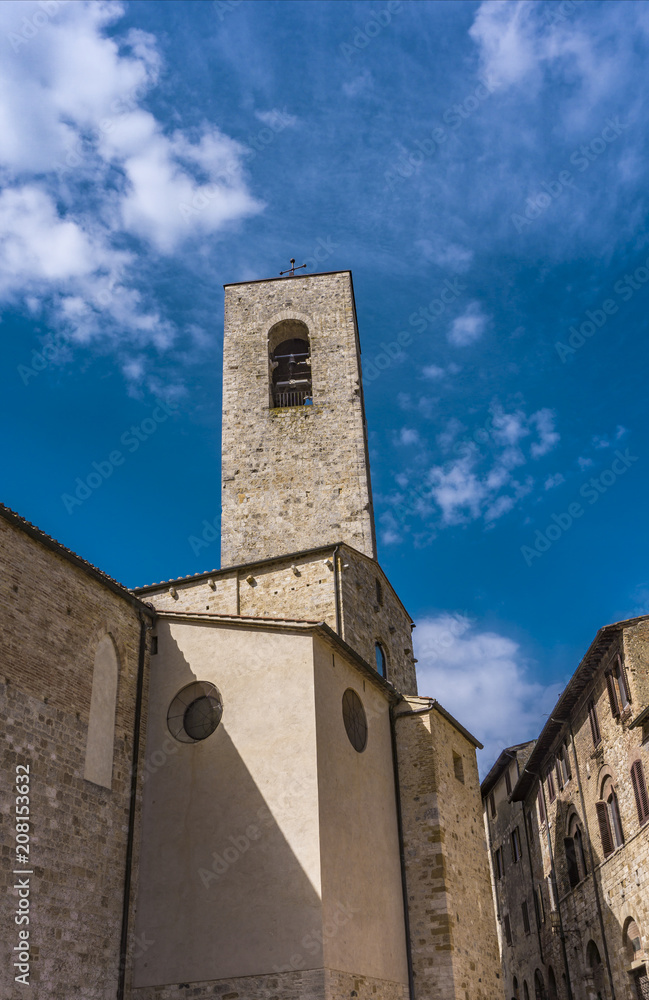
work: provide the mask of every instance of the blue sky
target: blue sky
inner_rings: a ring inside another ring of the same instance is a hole
[[[352,269],[362,344],[380,560],[416,622],[421,692],[435,695],[487,744],[484,767],[503,745],[533,736],[600,625],[649,611],[646,498],[649,487],[646,423],[648,264],[646,104],[649,7],[646,3],[276,2],[44,3],[0,5],[0,229],[5,454],[2,470],[4,502],[130,587],[218,566],[218,543],[196,555],[188,540],[219,516],[220,384],[223,283],[274,276],[295,256],[310,271]],[[95,471],[83,503],[64,501]]]

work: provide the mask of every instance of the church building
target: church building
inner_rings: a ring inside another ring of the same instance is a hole
[[[28,939],[18,939],[18,925],[4,936],[20,947],[39,1000],[180,1000],[215,996],[227,1000],[504,1000],[476,759],[477,740],[433,698],[418,695],[411,634],[414,624],[377,561],[359,342],[351,273],[342,271],[226,285],[223,361],[222,568],[129,591],[5,508],[0,509],[3,668],[2,713],[8,728],[3,799],[6,898],[17,899],[14,870],[27,872],[33,907]],[[16,768],[29,767],[31,867],[16,863]],[[3,997],[19,997],[25,988],[8,962]]]

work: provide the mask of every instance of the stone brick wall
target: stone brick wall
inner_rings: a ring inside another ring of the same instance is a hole
[[[340,272],[226,286],[225,297],[222,457],[222,566],[232,565],[243,557],[253,560],[304,550],[342,539],[369,556],[375,556],[374,527],[360,368],[360,353],[350,272]],[[278,322],[292,319],[302,321],[309,330],[314,405],[272,408],[269,397],[271,373],[268,340],[269,331]]]
[[[340,554],[343,639],[369,663],[375,665],[375,644],[379,641],[386,655],[386,677],[400,692],[411,695],[417,695],[417,683],[411,636],[411,619],[375,561],[362,556],[344,546]],[[380,589],[377,594],[377,581]]]
[[[414,715],[404,706],[395,720],[411,938],[416,1000],[433,1000],[467,996],[475,1000],[502,1000],[503,992],[477,770],[475,746],[437,710],[421,711],[428,700],[411,698],[407,702]],[[453,754],[461,759],[463,780],[458,779]]]
[[[30,767],[31,907],[30,937],[32,994],[42,1000],[112,1000],[116,997],[126,855],[140,626],[136,607],[84,571],[0,517],[0,644],[2,651],[0,698],[5,737],[2,759],[4,777],[0,802],[3,862],[4,923],[0,937],[5,947],[0,996],[10,998],[26,995],[25,987],[14,982],[10,954],[17,941],[14,911],[15,806],[14,777],[17,763]],[[120,663],[117,700],[112,789],[103,788],[83,779],[95,647],[106,633],[113,637]],[[137,885],[137,866],[132,874]]]
[[[326,622],[333,630],[337,628],[334,561],[335,546],[295,557],[289,556],[258,564],[252,563],[234,570],[224,569],[205,576],[173,582],[176,597],[170,593],[170,583],[139,589],[135,592],[141,599],[152,603],[160,611],[183,611],[265,617],[294,618]],[[375,642],[380,641],[386,653],[388,678],[401,692],[416,694],[416,677],[411,636],[411,619],[376,562],[347,546],[341,546],[338,558],[340,598],[341,637],[371,665],[375,666]],[[380,604],[377,592],[377,580],[380,584]]]
[[[129,996],[129,1000],[192,1000],[196,998],[215,997],[221,1000],[346,1000],[350,997],[356,997],[360,1000],[408,1000],[408,988],[400,984],[351,975],[333,970],[323,969],[311,971],[295,971],[269,976],[245,977],[227,980],[194,983],[185,985],[146,988],[133,990]]]
[[[649,744],[641,726],[630,726],[648,703],[648,628],[646,620],[614,627],[604,636],[590,662],[582,665],[566,690],[576,690],[564,725],[530,762],[531,771],[544,779],[531,784],[523,805],[531,833],[532,873],[529,885],[542,884],[547,918],[539,930],[539,947],[535,954],[528,941],[514,940],[511,970],[518,969],[519,984],[525,980],[532,991],[534,971],[538,969],[547,988],[552,967],[560,1000],[567,1000],[568,976],[574,1000],[595,1000],[598,994],[605,1000],[615,991],[616,1000],[635,1000],[636,993],[631,971],[631,959],[624,947],[623,933],[629,917],[635,919],[641,931],[642,949],[636,957],[636,968],[649,963],[649,821],[640,826],[630,774],[631,762],[640,758],[646,780],[649,773]],[[602,783],[608,775],[613,779],[625,843],[604,857],[596,805],[602,794]],[[624,659],[632,703],[617,717],[612,713],[605,673],[617,663],[618,654]],[[579,858],[579,883],[570,885],[565,839],[574,831],[574,821],[582,831],[586,865],[586,873]],[[565,783],[556,779],[555,760],[562,747],[568,751],[571,775]],[[597,745],[591,726],[588,706],[593,701],[601,739]],[[504,883],[507,905],[514,906],[515,894],[510,883]],[[546,816],[540,814],[537,799],[539,786],[543,793]],[[592,949],[596,948],[602,964],[593,968]],[[554,795],[547,781],[548,770],[553,774]],[[551,900],[549,884],[554,876],[556,891]],[[552,715],[562,718],[566,714],[556,711]]]

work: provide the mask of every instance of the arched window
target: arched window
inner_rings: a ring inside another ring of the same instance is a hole
[[[623,845],[624,841],[618,803],[616,793],[612,780],[609,775],[602,783],[601,800],[596,805],[603,852],[606,858],[617,848]]]
[[[527,983],[524,979],[523,984],[523,992],[524,1000],[530,1000],[529,995],[529,990],[527,984]]]
[[[308,329],[303,322],[296,320],[284,320],[273,327],[269,334],[269,355],[271,378],[271,407],[284,407],[308,405],[312,404],[312,387],[310,346]]]
[[[537,969],[534,974],[534,978],[535,1000],[546,1000],[545,988],[542,976],[540,970]]]
[[[520,994],[519,985],[516,975],[513,978],[513,988],[514,996],[515,1000],[520,1000]]]
[[[591,971],[595,993],[600,998],[605,998],[604,969],[601,960],[599,950],[595,942],[591,939],[588,944],[586,954],[588,965]]]
[[[573,814],[568,823],[568,835],[564,840],[568,881],[571,888],[577,885],[587,874],[587,868],[584,850],[582,833],[577,816]]]
[[[387,673],[386,657],[382,644],[376,641],[375,648],[375,652],[376,666],[377,670],[382,677],[386,679]]]
[[[549,1000],[558,1000],[558,995],[556,981],[554,972],[552,966],[548,966],[548,992]]]
[[[633,962],[641,959],[643,950],[639,927],[634,919],[630,917],[625,923],[623,935],[623,944],[629,964]]]
[[[84,774],[86,780],[109,789],[112,787],[113,754],[114,750],[115,716],[119,667],[117,655],[112,639],[108,634],[100,639],[95,652],[87,738]]]

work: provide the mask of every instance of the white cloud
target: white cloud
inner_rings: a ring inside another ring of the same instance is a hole
[[[288,112],[286,108],[280,109],[275,108],[268,111],[255,111],[255,116],[265,125],[278,132],[286,128],[291,128],[296,126],[298,122],[298,117]]]
[[[447,241],[439,234],[429,238],[416,240],[414,245],[421,252],[425,259],[433,262],[441,267],[448,268],[460,273],[468,270],[474,258],[474,251],[469,248],[453,242]]]
[[[447,335],[448,341],[455,346],[467,346],[475,342],[482,337],[487,325],[487,317],[483,312],[480,303],[475,301],[470,303],[464,312],[453,321]]]
[[[424,366],[422,370],[423,377],[433,380],[438,380],[444,377],[446,373],[446,369],[435,365]]]
[[[561,473],[557,473],[547,477],[544,484],[544,487],[546,491],[557,487],[565,482],[565,477]]]
[[[399,443],[403,445],[412,445],[420,443],[420,438],[416,429],[408,428],[403,427],[400,431],[399,436]]]
[[[479,755],[482,774],[486,772],[503,748],[535,737],[540,731],[560,692],[560,685],[544,685],[531,679],[528,665],[517,642],[506,636],[492,631],[480,631],[465,614],[445,614],[421,620],[413,635],[420,694],[436,699],[486,747]]]
[[[531,444],[531,453],[533,458],[539,458],[550,452],[558,443],[560,439],[560,434],[555,430],[554,423],[555,418],[554,413],[549,409],[545,408],[538,411],[530,417],[530,422],[535,425],[539,440]]]
[[[398,480],[402,492],[388,499],[394,518],[402,523],[413,516],[422,517],[434,527],[461,524],[481,518],[488,527],[516,506],[535,487],[532,475],[517,474],[531,459],[537,459],[552,450],[559,442],[559,434],[554,428],[554,413],[546,408],[528,415],[521,409],[507,411],[497,402],[492,405],[489,420],[469,437],[467,427],[456,418],[451,418],[436,437],[437,445],[448,458],[426,470],[418,468],[415,474],[409,473],[407,481]]]
[[[5,238],[0,251],[0,298],[5,301],[38,304],[52,327],[64,328],[72,341],[100,337],[119,344],[132,340],[164,349],[174,340],[173,326],[148,302],[149,288],[138,286],[138,253],[122,249],[129,236],[145,242],[154,253],[170,254],[184,241],[200,239],[262,209],[249,192],[244,174],[246,149],[208,122],[190,132],[178,129],[169,135],[142,103],[161,73],[161,60],[154,36],[135,29],[120,37],[114,29],[125,10],[119,2],[82,2],[44,6],[24,1],[0,4],[0,32],[8,41],[0,68],[0,175],[0,223]],[[143,367],[130,361],[124,367],[134,377]],[[38,25],[24,37],[24,23]]]

